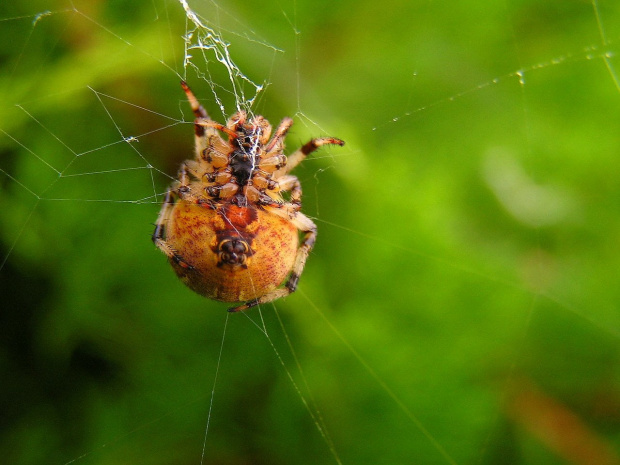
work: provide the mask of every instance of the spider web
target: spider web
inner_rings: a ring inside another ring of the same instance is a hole
[[[42,1],[30,6],[4,5],[1,10],[0,199],[0,266],[5,304],[2,336],[5,428],[0,447],[10,463],[441,463],[618,463],[619,385],[618,239],[617,128],[620,86],[617,74],[620,9],[611,1],[442,5],[398,3],[389,8],[369,2],[333,5],[296,1],[292,5],[170,1],[140,3]],[[330,135],[347,140],[345,149],[322,150],[295,170],[304,187],[304,211],[319,225],[319,238],[296,294],[255,311],[228,316],[224,305],[195,296],[177,281],[149,239],[159,206],[180,162],[192,155],[193,117],[177,82],[185,79],[214,119],[222,121],[238,109],[265,115],[274,125],[287,114],[297,121],[286,142],[289,152],[311,137]]]

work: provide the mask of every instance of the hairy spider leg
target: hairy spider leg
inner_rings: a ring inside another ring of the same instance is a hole
[[[206,111],[195,96],[190,88],[185,81],[181,81],[181,85],[187,97],[193,112],[197,119],[198,118],[209,119],[208,113]]]
[[[278,127],[275,132],[273,137],[269,143],[265,146],[265,152],[271,152],[278,143],[281,142],[286,135],[288,131],[293,124],[293,120],[288,117],[283,119]]]
[[[157,247],[170,259],[184,268],[193,269],[191,265],[187,263],[175,249],[171,247],[165,239],[165,228],[169,221],[170,215],[175,203],[174,197],[177,196],[171,188],[167,192],[155,226],[154,232],[152,236],[152,240]]]
[[[212,128],[224,132],[232,138],[238,138],[239,136],[235,131],[224,125],[211,120],[210,119],[202,120],[197,119],[194,125],[206,128]]]
[[[290,199],[290,203],[294,204],[298,210],[301,206],[302,189],[301,185],[297,177],[292,175],[285,175],[278,179],[278,186],[280,192],[291,192]]]
[[[286,166],[279,170],[278,175],[282,175],[286,174],[292,170],[304,160],[308,155],[324,145],[337,145],[342,146],[345,144],[342,140],[335,138],[314,138],[305,144],[292,154],[287,157],[288,159]]]
[[[181,85],[187,97],[188,101],[195,116],[194,126],[195,138],[195,143],[196,157],[198,158],[206,146],[208,138],[204,135],[213,136],[218,136],[217,131],[214,129],[207,128],[203,125],[199,124],[199,121],[210,120],[208,113],[206,111],[195,96],[188,85],[183,81],[181,81]]]

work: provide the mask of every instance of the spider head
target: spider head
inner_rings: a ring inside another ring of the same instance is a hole
[[[235,134],[234,143],[240,148],[248,150],[259,145],[264,145],[268,142],[271,135],[272,128],[268,121],[263,116],[257,115],[248,121],[247,114],[243,111],[239,111],[230,118],[227,124],[228,129]]]
[[[239,111],[232,115],[229,119],[227,123],[227,127],[233,131],[238,131],[238,128],[243,126],[247,120],[247,115],[245,111]]]

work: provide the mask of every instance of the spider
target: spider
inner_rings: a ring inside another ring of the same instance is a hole
[[[292,118],[284,118],[271,137],[272,127],[260,114],[249,119],[244,111],[236,112],[225,125],[212,121],[187,84],[182,81],[181,85],[194,112],[195,159],[182,162],[177,179],[167,190],[152,236],[153,242],[167,257],[178,277],[192,290],[206,297],[220,301],[244,303],[227,310],[237,312],[284,297],[295,291],[308,256],[316,241],[317,227],[309,218],[300,212],[302,191],[299,179],[288,173],[308,155],[326,144],[345,145],[342,140],[328,137],[312,139],[288,157],[283,154],[285,136],[293,123]],[[281,193],[287,193],[288,200],[282,197]],[[227,135],[225,141],[219,133]]]

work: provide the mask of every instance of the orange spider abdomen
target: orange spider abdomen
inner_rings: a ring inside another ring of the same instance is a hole
[[[205,205],[199,205],[180,200],[173,206],[166,232],[166,241],[184,261],[169,260],[176,273],[183,282],[194,291],[209,298],[227,302],[238,302],[251,300],[264,295],[280,286],[292,269],[298,247],[298,230],[292,223],[279,216],[252,206],[241,207],[229,202],[223,204],[215,210]]]

